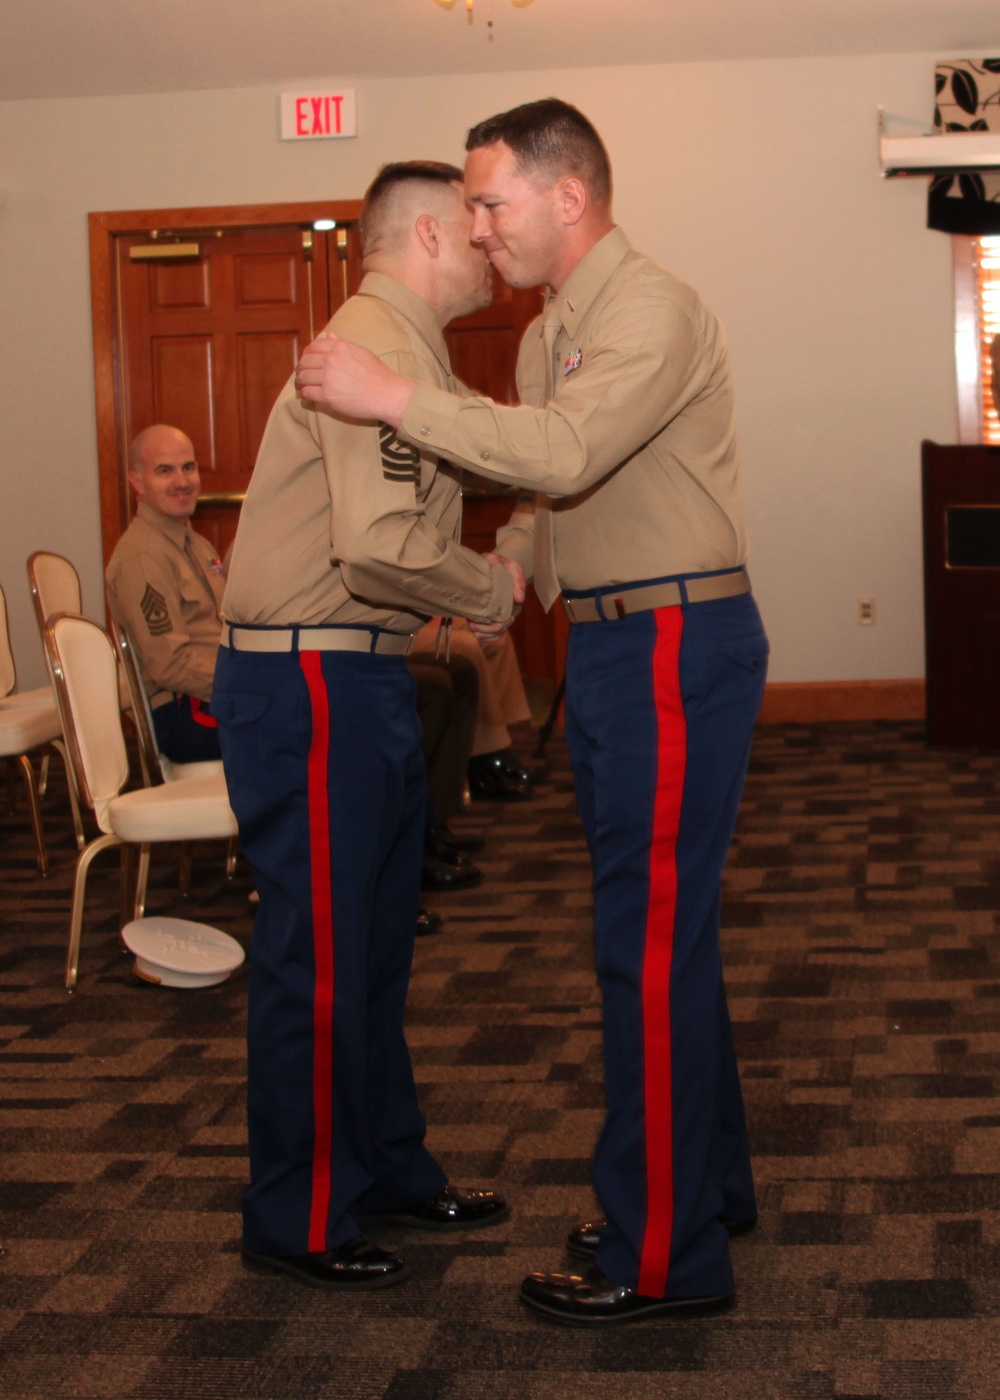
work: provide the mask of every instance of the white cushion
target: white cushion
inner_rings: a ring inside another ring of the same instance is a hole
[[[217,777],[223,773],[222,760],[209,760],[181,763],[176,763],[168,759],[161,753],[159,758],[162,775],[165,782],[188,781],[193,778],[208,777]]]
[[[128,792],[113,798],[95,813],[102,830],[113,832],[124,840],[135,843],[229,838],[237,836],[237,823],[230,806],[224,778],[220,775],[192,779]]]
[[[53,693],[48,687],[13,694],[0,701],[0,756],[11,756],[26,752],[35,747],[60,737],[62,732],[58,710]]]

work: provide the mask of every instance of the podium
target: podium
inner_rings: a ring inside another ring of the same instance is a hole
[[[922,445],[927,740],[932,746],[982,750],[1000,749],[1000,447],[943,445],[925,441]]]

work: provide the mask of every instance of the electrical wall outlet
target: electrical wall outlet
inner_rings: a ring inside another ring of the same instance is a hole
[[[876,624],[876,606],[875,597],[858,597],[858,624],[864,626],[871,626]]]

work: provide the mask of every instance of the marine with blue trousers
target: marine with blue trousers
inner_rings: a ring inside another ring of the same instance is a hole
[[[299,366],[301,391],[350,412],[383,416],[409,441],[440,452],[486,477],[538,489],[535,506],[519,509],[498,539],[498,551],[523,562],[546,609],[561,595],[571,624],[566,675],[566,731],[593,873],[596,964],[602,994],[607,1115],[594,1155],[594,1186],[605,1217],[576,1226],[567,1241],[571,1253],[589,1261],[584,1273],[530,1273],[521,1286],[521,1299],[553,1320],[584,1325],[720,1311],[734,1301],[729,1235],[752,1226],[757,1214],[742,1097],[723,981],[719,929],[722,873],[734,829],[764,683],[768,645],[749,584],[729,357],[723,328],[692,288],[635,251],[611,217],[610,166],[594,127],[569,105],[550,98],[486,120],[468,134],[465,190],[475,212],[474,233],[505,280],[518,287],[547,282],[549,300],[522,342],[517,375],[520,408],[391,380],[351,345],[312,345]]]
[[[524,588],[518,569],[462,548],[460,476],[434,452],[413,448],[384,424],[358,424],[302,402],[289,382],[272,411],[243,507],[223,604],[224,623],[213,695],[230,797],[260,900],[251,946],[248,1022],[248,1120],[251,1180],[244,1197],[243,1264],[254,1272],[286,1274],[306,1285],[334,1290],[386,1286],[407,1277],[404,1262],[362,1233],[382,1220],[445,1231],[494,1224],[507,1215],[499,1193],[453,1186],[428,1149],[402,1024],[417,917],[427,798],[414,684],[404,661],[413,634],[429,615],[446,609],[488,622],[507,619]],[[367,194],[361,221],[365,276],[359,291],[336,313],[331,327],[364,343],[387,364],[450,392],[455,386],[442,329],[449,319],[490,303],[492,270],[473,244],[458,169],[412,162],[384,168]]]

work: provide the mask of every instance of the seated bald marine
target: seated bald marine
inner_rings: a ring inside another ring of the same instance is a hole
[[[217,727],[209,707],[221,626],[220,607],[225,584],[225,567],[213,544],[193,530],[190,522],[200,494],[200,474],[192,442],[179,428],[157,424],[142,431],[132,443],[129,481],[137,499],[137,512],[116,546],[105,573],[110,611],[131,637],[150,700],[157,741],[162,753],[175,763],[221,759]]]

